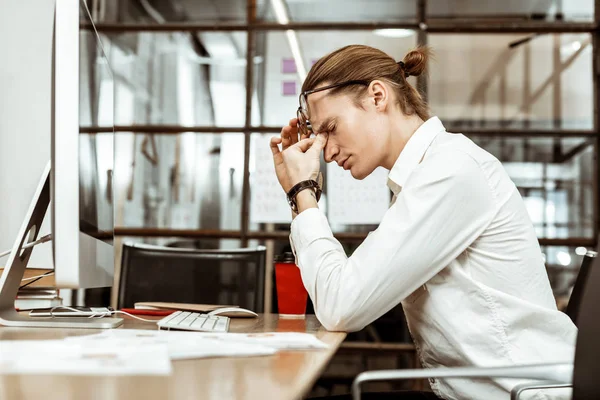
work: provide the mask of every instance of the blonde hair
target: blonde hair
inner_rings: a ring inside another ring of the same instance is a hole
[[[415,48],[408,53],[401,62],[397,62],[391,57],[379,49],[363,45],[350,45],[339,49],[321,58],[310,70],[302,86],[302,91],[312,90],[325,83],[333,84],[354,80],[372,81],[378,79],[386,82],[391,85],[396,95],[400,110],[406,115],[417,115],[424,121],[430,118],[428,105],[416,89],[406,81],[408,76],[418,76],[424,73],[429,59],[432,53],[430,48],[425,46]],[[359,99],[364,93],[366,89],[364,85],[351,85],[332,89],[330,94],[351,93],[355,94],[355,103],[360,107]]]

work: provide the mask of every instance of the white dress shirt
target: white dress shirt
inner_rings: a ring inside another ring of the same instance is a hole
[[[424,367],[494,366],[533,363],[573,361],[577,329],[568,317],[557,309],[533,226],[519,192],[497,159],[461,134],[448,133],[438,118],[434,117],[426,121],[411,137],[389,174],[388,185],[395,195],[393,201],[380,224],[349,257],[332,234],[327,219],[318,208],[304,210],[292,222],[290,239],[305,286],[314,304],[316,316],[328,330],[358,331],[401,303],[419,356]],[[445,399],[508,399],[510,390],[519,381],[503,379],[470,380],[462,379],[430,379],[433,392]],[[541,399],[558,398],[550,390],[536,392],[530,398]]]

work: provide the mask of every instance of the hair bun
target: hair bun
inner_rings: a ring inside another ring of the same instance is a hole
[[[404,65],[404,70],[407,76],[418,76],[422,74],[426,70],[428,63],[429,57],[430,59],[432,55],[432,51],[430,47],[426,46],[419,46],[406,54],[402,62]]]
[[[404,73],[405,78],[408,78],[410,76],[408,72],[406,70],[405,63],[402,61],[398,61],[397,64],[402,72]]]

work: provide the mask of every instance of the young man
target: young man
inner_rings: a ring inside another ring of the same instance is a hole
[[[303,86],[298,114],[271,142],[277,176],[295,212],[291,228],[291,241],[305,285],[314,304],[316,316],[328,330],[358,331],[401,302],[423,367],[485,366],[572,361],[577,330],[569,318],[557,310],[536,236],[520,194],[498,160],[462,135],[448,133],[438,118],[430,117],[427,104],[405,78],[423,73],[429,52],[427,48],[414,49],[399,63],[381,51],[367,46],[347,46],[324,57],[313,66]],[[378,227],[349,258],[333,236],[327,220],[317,207],[319,161],[322,150],[327,162],[335,161],[357,179],[363,179],[380,166],[390,170],[388,184],[394,194],[393,203]],[[508,399],[508,394],[517,381],[501,379],[466,380],[462,379],[443,380],[430,380],[435,396],[447,399]],[[538,392],[539,399],[558,398],[556,394]]]

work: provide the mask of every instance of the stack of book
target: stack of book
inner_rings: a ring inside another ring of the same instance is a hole
[[[59,290],[54,287],[44,287],[28,286],[19,289],[15,302],[15,307],[17,311],[21,311],[44,308],[49,308],[62,305],[62,298],[59,297]]]

